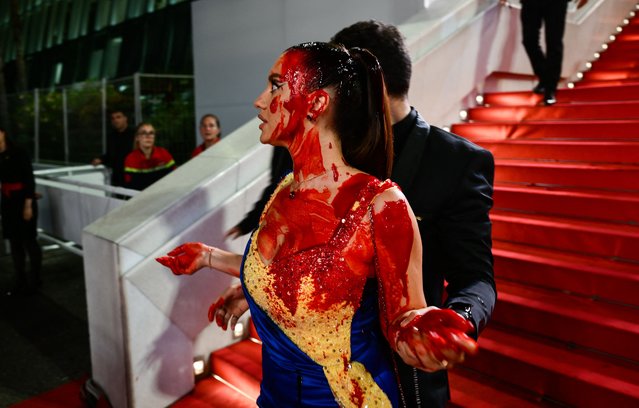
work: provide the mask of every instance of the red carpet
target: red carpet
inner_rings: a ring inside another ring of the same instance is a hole
[[[80,398],[80,393],[82,385],[86,380],[84,377],[83,379],[75,380],[53,390],[19,403],[9,406],[12,408],[86,408],[84,401]]]

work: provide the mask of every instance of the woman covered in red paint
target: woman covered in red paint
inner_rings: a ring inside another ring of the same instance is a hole
[[[161,147],[155,145],[155,138],[156,132],[154,127],[148,123],[142,123],[137,126],[135,134],[135,149],[126,156],[124,166],[124,186],[131,189],[139,190],[143,190],[163,177],[176,168],[175,162],[169,151]]]
[[[267,86],[254,103],[259,111],[261,142],[288,148],[295,168],[279,185],[266,208],[243,256],[197,243],[184,244],[158,260],[177,274],[190,274],[206,266],[240,277],[243,293],[214,303],[208,316],[222,326],[233,320],[238,301],[248,302],[255,325],[263,343],[263,378],[258,405],[262,407],[307,406],[382,407],[399,406],[401,398],[392,364],[391,348],[410,364],[430,372],[459,362],[464,353],[474,353],[477,344],[464,333],[470,329],[467,322],[453,311],[426,307],[421,280],[421,245],[416,220],[402,192],[388,179],[393,158],[391,128],[381,68],[370,52],[356,48],[348,49],[324,43],[306,43],[288,49],[279,57],[269,73]]]

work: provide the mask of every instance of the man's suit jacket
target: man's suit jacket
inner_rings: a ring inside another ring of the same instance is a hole
[[[491,231],[489,214],[492,204],[494,161],[491,153],[458,136],[429,124],[413,109],[407,120],[412,122],[410,127],[401,126],[408,130],[405,135],[394,134],[396,139],[403,137],[403,147],[396,157],[391,179],[398,183],[409,202],[417,218],[423,247],[423,284],[428,306],[449,307],[461,311],[470,307],[470,318],[476,329],[475,338],[490,319],[496,298],[493,270]],[[417,393],[423,407],[444,407],[449,399],[448,383],[446,371],[427,373],[407,366],[397,357],[405,405],[411,408],[420,406],[416,399]],[[444,294],[444,281],[448,283]],[[394,132],[398,132],[398,127],[394,125]]]

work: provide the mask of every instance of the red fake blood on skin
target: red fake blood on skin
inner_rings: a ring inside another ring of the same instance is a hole
[[[400,311],[409,301],[407,284],[408,280],[407,271],[411,253],[414,233],[405,201],[400,200],[385,203],[382,211],[373,215],[375,240],[379,265],[379,278],[382,283],[383,293],[387,311],[392,312]]]
[[[281,97],[279,96],[276,97],[272,99],[270,106],[270,111],[271,113],[275,113],[277,111],[279,104],[280,106],[280,101]]]
[[[414,317],[406,326],[398,329],[399,333],[397,340],[405,342],[413,349],[422,341],[413,335],[419,333],[427,339],[429,351],[438,359],[445,359],[444,350],[449,349],[454,349],[457,347],[448,339],[452,338],[467,337],[466,333],[473,331],[473,324],[463,318],[451,309],[440,309],[438,310],[432,310],[425,314]],[[463,350],[472,354],[475,354],[470,350]]]
[[[331,166],[332,171],[333,175],[333,181],[336,182],[338,181],[339,177],[339,173],[335,164],[334,162]]]

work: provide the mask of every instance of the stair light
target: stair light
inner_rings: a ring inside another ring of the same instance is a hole
[[[468,116],[468,111],[466,110],[460,110],[459,112],[459,116],[460,120],[465,121],[467,120]]]
[[[233,338],[243,338],[245,333],[244,324],[241,322],[237,322],[233,331]]]
[[[614,35],[610,35],[609,38],[610,41],[614,41],[616,38],[616,36]]]
[[[593,56],[595,60],[600,58],[600,53],[596,52]]]
[[[584,74],[582,72],[578,72],[576,75],[578,79],[583,79]]]
[[[441,128],[443,129],[443,130],[447,132],[450,132],[450,128],[449,126],[445,126]]]
[[[197,357],[193,362],[193,372],[196,377],[201,375],[204,373],[205,369],[205,362],[203,358],[201,357]]]
[[[569,82],[568,84],[567,82],[567,86],[569,89],[573,89],[575,86],[576,85],[572,82]]]
[[[592,64],[591,62],[587,62],[585,65],[585,66],[587,69],[591,69],[592,68]]]
[[[602,44],[601,48],[604,50],[606,50],[608,48],[608,44]]]
[[[629,17],[633,18],[635,16],[635,12],[633,11],[632,10],[629,14]]]
[[[628,20],[630,19],[624,19],[623,22],[624,25],[628,25],[630,21]]]
[[[624,29],[620,26],[616,27],[616,29],[617,33],[621,33],[623,30]]]
[[[475,100],[478,105],[483,105],[484,103],[484,99],[483,95],[480,94],[476,96]]]

